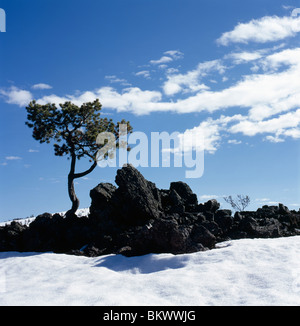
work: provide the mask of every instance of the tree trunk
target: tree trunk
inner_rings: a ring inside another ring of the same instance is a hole
[[[68,191],[69,197],[72,203],[72,205],[71,209],[67,211],[66,216],[69,216],[74,215],[79,207],[80,202],[76,195],[74,185],[74,174],[71,174],[71,172],[68,176]]]
[[[69,197],[72,203],[72,205],[71,209],[67,211],[66,216],[70,216],[74,215],[79,207],[79,200],[76,195],[74,186],[75,172],[76,157],[75,153],[72,153],[72,157],[70,171],[68,177],[68,191]]]
[[[69,197],[72,203],[72,205],[71,209],[67,211],[66,216],[71,216],[75,214],[79,207],[80,202],[76,195],[75,190],[74,183],[74,179],[82,177],[90,173],[94,170],[97,165],[97,164],[96,160],[89,169],[81,173],[75,173],[76,156],[74,152],[71,155],[72,158],[70,171],[68,177],[68,191]]]

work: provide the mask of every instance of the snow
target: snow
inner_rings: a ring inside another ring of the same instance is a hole
[[[35,216],[31,216],[31,217],[16,219],[12,220],[19,223],[23,225],[27,225],[27,226],[37,217]],[[87,216],[89,213],[89,208],[83,208],[77,210],[76,214],[78,217]],[[10,224],[12,221],[11,219],[10,221],[2,222],[0,222],[0,227],[3,226]],[[59,212],[60,215],[63,216],[65,215],[66,211],[62,212]]]
[[[187,305],[300,305],[300,235],[295,237],[271,239],[246,239],[230,241],[219,244],[218,249],[182,255],[162,254],[151,254],[143,256],[127,258],[120,255],[110,255],[93,258],[50,253],[28,253],[6,252],[0,253],[0,305],[98,305],[113,306],[128,305],[137,306],[158,305],[163,306],[174,305],[178,306]]]

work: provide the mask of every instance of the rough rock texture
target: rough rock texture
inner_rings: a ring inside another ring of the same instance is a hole
[[[140,172],[131,165],[127,165],[117,171],[117,175],[115,180],[118,187],[112,197],[112,201],[115,206],[114,212],[117,216],[120,222],[124,222],[126,224],[143,224],[150,219],[157,219],[160,215],[161,205],[159,192],[154,183],[146,180]]]
[[[265,238],[300,235],[300,212],[292,211],[282,204],[275,206],[264,206],[255,212],[236,212],[233,216],[231,210],[220,209],[220,204],[214,199],[198,204],[197,197],[186,183],[180,182],[172,182],[169,189],[157,189],[155,184],[145,179],[141,173],[130,164],[117,171],[116,181],[117,187],[108,183],[101,183],[90,191],[91,203],[89,216],[79,217],[75,215],[66,217],[56,214],[46,213],[39,215],[28,227],[15,222],[0,228],[0,251],[51,251],[78,255],[97,256],[105,254],[116,253],[128,256],[166,252],[175,254],[192,252],[214,248],[216,243],[224,240],[244,238]]]

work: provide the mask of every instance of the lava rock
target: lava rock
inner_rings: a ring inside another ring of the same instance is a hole
[[[90,191],[91,202],[90,213],[92,215],[98,214],[104,211],[106,212],[109,205],[109,203],[116,189],[117,188],[113,185],[109,183],[100,183],[94,188]]]
[[[213,248],[215,246],[216,242],[216,237],[206,228],[202,225],[195,225],[193,228],[191,235],[192,240],[197,243],[201,243],[204,246],[209,248]]]
[[[142,255],[152,253],[165,253],[180,254],[215,248],[216,243],[224,240],[244,238],[267,238],[300,235],[300,212],[292,211],[282,204],[275,206],[264,206],[256,211],[248,211],[236,212],[233,218],[231,210],[220,209],[220,204],[214,199],[198,204],[197,197],[186,183],[180,182],[171,182],[169,189],[158,189],[155,184],[145,179],[141,173],[131,165],[126,165],[117,171],[116,180],[117,187],[109,183],[100,183],[90,191],[91,202],[90,214],[79,218],[76,214],[65,216],[58,214],[45,213],[36,217],[34,221],[27,226],[14,221],[10,224],[0,228],[0,251],[52,251],[60,253],[89,256],[98,256],[108,254],[121,254],[127,256]]]
[[[159,194],[155,185],[155,184],[145,179],[139,171],[131,165],[126,165],[117,171],[116,182],[119,187],[114,193],[112,197],[114,208],[113,214],[118,218],[121,223],[132,225],[139,225],[144,223],[151,219],[156,219],[160,216],[161,204]]]
[[[185,205],[196,205],[198,204],[197,195],[193,193],[190,187],[186,183],[179,181],[177,182],[171,182],[170,187],[170,192],[174,191],[178,194],[182,201]]]
[[[218,203],[216,199],[211,199],[213,200],[208,200],[205,204],[204,202],[203,208],[204,212],[208,212],[215,213],[220,207],[220,203]]]

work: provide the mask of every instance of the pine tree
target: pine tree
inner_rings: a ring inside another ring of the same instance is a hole
[[[116,141],[114,145],[119,148],[120,125],[126,125],[128,133],[132,132],[132,128],[129,122],[124,120],[116,124],[110,119],[100,117],[100,113],[102,106],[98,99],[93,102],[89,102],[78,106],[70,102],[66,102],[58,107],[54,104],[41,105],[34,101],[30,102],[26,109],[28,114],[26,124],[28,127],[33,128],[33,138],[42,143],[49,143],[54,140],[54,153],[57,157],[66,155],[71,159],[70,170],[68,176],[68,192],[72,205],[71,209],[67,212],[67,215],[75,214],[79,206],[79,200],[76,195],[74,185],[74,180],[85,176],[92,172],[97,165],[98,156],[97,153],[108,141],[101,144],[97,143],[96,139],[99,134],[105,132],[113,134]],[[75,173],[76,162],[86,156],[92,164],[87,170],[80,173]],[[105,155],[109,155],[107,151]]]

